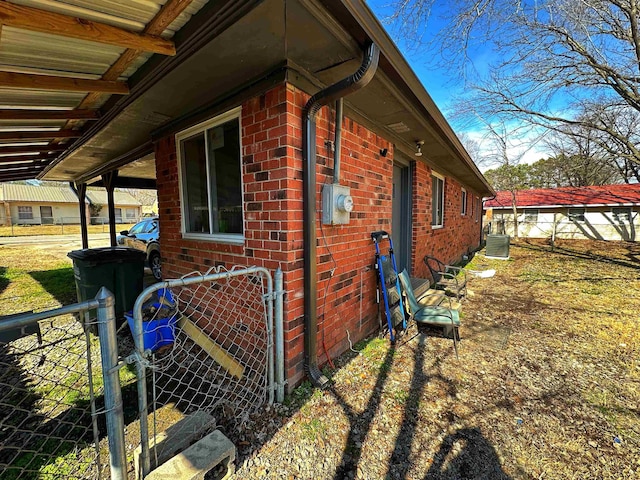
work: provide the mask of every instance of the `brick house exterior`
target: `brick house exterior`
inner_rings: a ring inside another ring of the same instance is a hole
[[[303,270],[302,109],[310,96],[290,83],[284,82],[267,91],[242,102],[240,113],[244,236],[243,245],[205,240],[183,238],[176,139],[172,132],[154,142],[163,258],[163,275],[167,278],[175,278],[196,270],[205,270],[211,266],[254,265],[273,270],[280,267],[284,274],[285,302],[284,307],[285,373],[290,389],[304,378]],[[333,357],[349,349],[348,338],[354,343],[379,329],[375,272],[372,268],[374,251],[370,235],[375,230],[391,230],[393,186],[392,181],[395,151],[393,143],[346,116],[342,131],[341,183],[350,186],[354,204],[348,225],[317,225],[318,306],[318,357],[321,363],[326,362],[326,353]],[[427,275],[422,259],[425,254],[433,254],[446,261],[454,261],[480,245],[480,229],[477,193],[450,177],[445,177],[445,203],[443,228],[431,228],[431,168],[423,160],[411,160],[411,274],[420,278]],[[332,140],[335,126],[335,112],[325,107],[320,112],[317,122],[317,209],[320,216],[321,185],[333,181],[333,153],[326,143]],[[461,214],[462,187],[467,191],[467,214]]]

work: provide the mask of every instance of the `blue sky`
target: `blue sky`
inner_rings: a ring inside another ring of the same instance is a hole
[[[453,107],[453,102],[465,93],[464,81],[443,67],[439,66],[436,58],[424,48],[420,49],[403,41],[390,25],[385,24],[382,20],[389,15],[390,11],[388,7],[389,0],[369,0],[368,4],[383,24],[428,92],[444,115],[449,119],[448,109]],[[500,60],[498,54],[489,45],[473,46],[467,51],[472,64],[467,66],[467,76],[472,80],[480,75],[487,73],[489,63]],[[431,13],[428,28],[424,30],[422,40],[424,44],[428,43],[443,25],[443,21],[439,18],[440,13],[437,8]],[[525,154],[523,161],[529,163],[547,156],[543,151],[534,148]],[[465,133],[471,138],[482,144],[483,132],[468,127],[462,130],[456,130],[457,133]],[[446,2],[437,2],[442,6],[446,7]],[[481,166],[482,171],[488,166]],[[514,147],[514,151],[518,151],[518,147]],[[484,149],[488,148],[485,141]]]

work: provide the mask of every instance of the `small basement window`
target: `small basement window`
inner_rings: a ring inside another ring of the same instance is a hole
[[[531,223],[537,223],[538,221],[539,210],[537,209],[525,209],[524,212],[524,222]]]
[[[568,217],[570,221],[575,222],[585,222],[585,208],[569,208],[568,211]]]
[[[438,228],[443,226],[444,210],[444,178],[434,172],[432,174],[432,227]]]
[[[180,184],[183,230],[184,236],[205,237],[221,241],[243,241],[243,220],[242,197],[240,119],[241,109],[237,108],[202,124],[197,125],[176,135],[176,139],[180,169]]]

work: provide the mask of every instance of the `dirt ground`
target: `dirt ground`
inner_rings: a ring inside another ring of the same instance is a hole
[[[456,361],[451,340],[416,336],[391,349],[387,339],[374,339],[360,344],[337,361],[330,388],[321,392],[306,384],[296,390],[286,406],[277,406],[277,413],[258,415],[242,437],[228,431],[240,450],[236,478],[373,479],[640,479],[640,339],[638,316],[640,309],[640,246],[635,243],[592,242],[558,242],[554,250],[544,242],[530,241],[512,245],[510,260],[489,260],[478,254],[468,268],[497,270],[495,277],[471,279],[469,299],[463,304],[460,359]]]

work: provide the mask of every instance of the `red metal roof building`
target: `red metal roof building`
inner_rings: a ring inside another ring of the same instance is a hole
[[[517,224],[518,236],[534,238],[562,238],[635,241],[640,227],[640,184],[618,184],[614,185],[523,190],[516,192],[517,223],[514,218],[511,192],[505,191],[498,192],[495,197],[484,202],[485,216],[485,223],[490,222],[490,228],[493,233],[503,233],[514,235]]]
[[[561,206],[629,206],[640,205],[640,184],[617,184],[613,185],[578,187],[565,187],[550,189],[539,189],[521,190],[516,193],[516,206],[521,207],[530,207],[547,208]],[[499,191],[495,198],[485,202],[483,207],[492,209],[512,208],[511,191]]]

